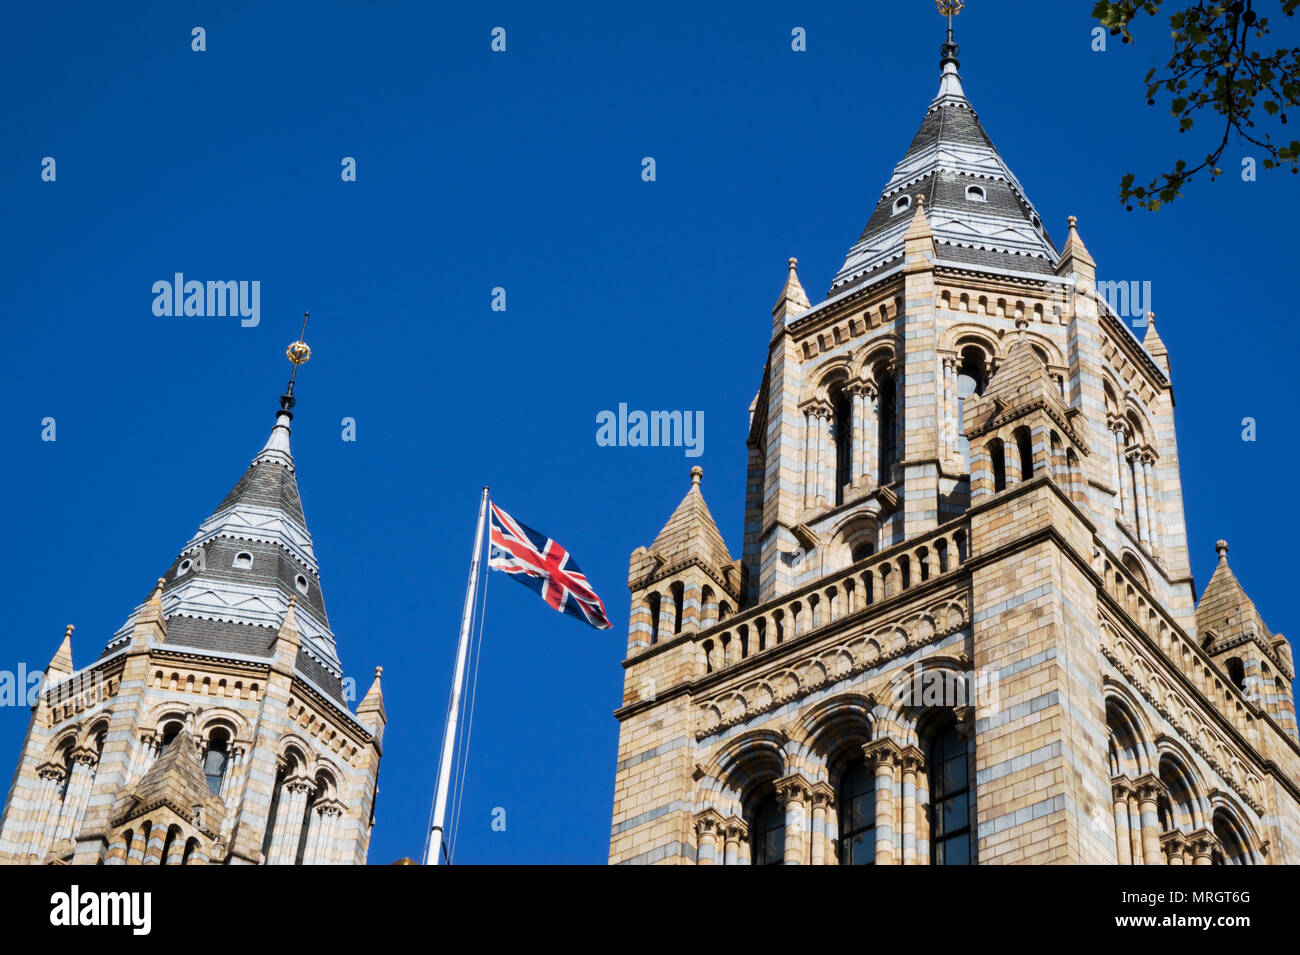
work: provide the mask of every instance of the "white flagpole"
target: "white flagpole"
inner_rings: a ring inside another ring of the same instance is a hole
[[[489,491],[485,485],[482,493],[459,638],[454,677],[438,777],[433,821],[425,859],[425,865],[440,865],[441,860],[447,799],[456,738],[456,730],[465,672],[475,601]]]

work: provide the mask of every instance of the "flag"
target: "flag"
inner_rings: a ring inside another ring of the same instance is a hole
[[[597,629],[607,629],[611,627],[602,602],[569,554],[562,546],[545,535],[517,522],[495,504],[491,502],[489,550],[489,568],[510,574],[517,580],[540,594],[549,605],[563,613],[576,617]]]

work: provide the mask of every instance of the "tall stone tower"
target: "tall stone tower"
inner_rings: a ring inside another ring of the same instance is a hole
[[[47,670],[0,821],[0,862],[72,864],[361,864],[366,860],[386,717],[378,674],[354,715],[347,706],[343,673],[323,600],[318,566],[303,512],[289,440],[295,400],[291,378],[268,442],[216,510],[205,520],[153,590],[89,666],[73,667],[71,625]],[[288,349],[295,368],[310,355],[301,339]]]
[[[1059,249],[964,95],[951,31],[942,48],[939,90],[823,301],[812,306],[792,260],[773,314],[769,352],[752,410],[742,559],[734,562],[700,494],[698,471],[688,495],[651,547],[634,552],[628,577],[633,599],[620,727],[610,862],[723,864],[1300,863],[1300,766],[1288,641],[1270,631],[1222,559],[1198,606],[1188,558],[1168,353],[1149,314],[1141,342],[1097,290],[1096,269],[1072,218]]]

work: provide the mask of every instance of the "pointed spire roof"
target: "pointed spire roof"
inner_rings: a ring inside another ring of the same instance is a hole
[[[342,670],[322,595],[319,571],[300,498],[290,439],[295,401],[290,380],[265,445],[211,515],[204,520],[163,577],[159,602],[165,619],[165,644],[211,652],[264,657],[273,652],[277,634],[290,611],[291,599],[297,603],[290,620],[301,638],[295,669],[336,702],[343,702]],[[105,656],[121,648],[130,638],[133,626],[149,610],[147,602],[137,608],[104,649]],[[300,340],[289,347],[289,357],[296,365],[306,360],[298,349],[307,347]]]
[[[1254,604],[1246,593],[1228,564],[1228,543],[1220,539],[1216,544],[1218,563],[1197,605],[1195,613],[1197,629],[1203,639],[1213,630],[1216,645],[1251,632],[1266,648],[1272,645],[1273,637]]]
[[[940,86],[915,137],[884,188],[867,223],[832,284],[831,295],[868,281],[902,262],[904,250],[903,236],[911,223],[916,194],[923,195],[940,262],[1037,275],[1053,273],[1058,254],[1032,203],[984,130],[963,89],[958,71],[957,46],[950,38],[942,47]]]
[[[691,487],[650,547],[650,551],[662,558],[665,563],[671,564],[688,556],[698,556],[721,572],[733,562],[724,540],[705,502],[700,489],[703,470],[698,465],[691,469]]]
[[[1148,311],[1145,316],[1147,326],[1142,345],[1147,352],[1163,370],[1166,375],[1172,373],[1167,349],[1156,328],[1154,312]]]
[[[53,677],[60,677],[70,675],[74,672],[74,668],[71,647],[71,641],[74,625],[70,624],[66,627],[64,636],[59,648],[46,668],[46,683],[53,683]]]
[[[791,318],[811,308],[811,304],[797,274],[798,259],[792,256],[788,260],[788,272],[785,284],[772,310],[773,317],[780,319],[787,316]]]
[[[213,819],[212,814],[221,814],[221,802],[212,797],[194,739],[188,729],[182,728],[128,795],[130,802],[116,814],[118,823],[162,804],[169,805],[181,818],[193,819],[196,808],[208,809],[208,817],[203,820],[204,828],[210,832],[219,830],[220,818]]]

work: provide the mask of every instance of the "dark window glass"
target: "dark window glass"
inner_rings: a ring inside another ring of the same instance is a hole
[[[881,485],[892,482],[892,469],[897,457],[897,432],[895,383],[891,377],[885,377],[879,382],[878,401],[878,427],[879,469],[878,480]]]
[[[965,865],[970,863],[970,800],[967,743],[959,737],[955,727],[950,725],[936,734],[930,746],[931,824],[932,863],[938,865]]]
[[[847,395],[841,395],[834,405],[834,436],[836,451],[835,504],[843,504],[843,488],[852,482],[852,446],[853,442],[852,425],[852,398]]]
[[[839,800],[840,864],[845,865],[874,865],[875,851],[875,782],[871,772],[864,762],[859,762],[847,770],[841,782]]]
[[[219,794],[227,762],[227,744],[225,740],[215,738],[210,742],[208,751],[205,758],[204,769],[211,795]]]
[[[785,841],[785,816],[774,794],[768,794],[756,807],[751,825],[751,864],[756,865],[776,865],[783,864]]]

